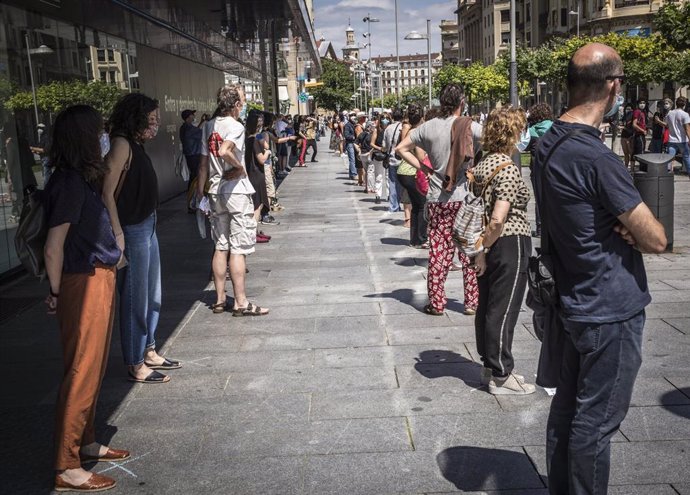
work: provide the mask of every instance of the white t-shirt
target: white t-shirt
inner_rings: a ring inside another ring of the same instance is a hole
[[[676,108],[668,113],[666,117],[666,121],[669,131],[669,143],[683,143],[688,142],[688,137],[685,126],[690,123],[690,115],[682,109]]]
[[[218,194],[253,194],[255,191],[247,177],[231,181],[222,179],[223,173],[231,168],[218,154],[223,141],[232,141],[234,145],[234,154],[238,161],[244,166],[245,134],[245,129],[243,125],[232,117],[217,117],[207,122],[203,128],[201,154],[209,157],[209,193],[213,195]]]
[[[399,137],[402,130],[402,122],[398,121],[394,121],[387,126],[384,132],[384,138],[382,147],[386,153],[390,152],[390,156],[389,160],[390,166],[397,167],[400,163],[395,156],[395,148],[398,144]]]
[[[281,137],[283,132],[284,132],[288,125],[283,119],[279,119],[275,124],[275,128],[277,136]]]

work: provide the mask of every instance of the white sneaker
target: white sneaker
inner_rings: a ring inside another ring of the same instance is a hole
[[[480,384],[483,386],[488,386],[492,377],[492,370],[484,366],[481,371],[480,380]],[[520,384],[524,384],[525,382],[524,376],[517,374],[513,373],[512,375],[515,377]]]
[[[534,393],[536,389],[534,385],[518,382],[520,381],[512,374],[505,378],[498,378],[492,377],[489,382],[489,392],[493,395],[528,395]]]

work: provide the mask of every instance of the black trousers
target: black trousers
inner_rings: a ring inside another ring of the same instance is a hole
[[[424,212],[426,197],[417,190],[415,176],[401,175],[397,175],[398,180],[401,185],[408,193],[412,207],[410,223],[410,244],[418,246],[428,241],[428,237],[427,231],[428,227],[428,223],[425,217]]]
[[[186,160],[189,172],[188,191],[191,187],[192,181],[197,177],[200,163],[200,159],[201,155],[185,155]]]
[[[485,367],[491,368],[493,377],[505,377],[513,371],[514,364],[512,350],[514,330],[526,288],[528,259],[531,254],[531,238],[527,236],[513,236],[499,237],[486,255],[487,267],[486,272],[478,278],[479,300],[475,321],[475,327],[477,350]]]
[[[307,144],[305,152],[306,155],[306,150],[310,149],[311,148],[312,150],[311,161],[315,161],[315,160],[317,153],[317,149],[316,140],[314,139],[309,139],[311,140],[307,140]]]

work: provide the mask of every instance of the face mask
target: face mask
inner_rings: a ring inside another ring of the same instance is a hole
[[[604,117],[610,117],[616,114],[623,103],[625,98],[621,95],[617,95],[613,106],[605,113]]]
[[[381,122],[383,126],[386,126],[391,122],[387,119],[382,119]]]
[[[526,150],[530,142],[531,138],[529,131],[526,129],[521,133],[520,140],[516,145],[518,151],[523,152]]]
[[[244,120],[246,120],[247,114],[247,105],[245,102],[242,107],[239,115],[239,119]]]
[[[143,136],[147,140],[155,138],[158,132],[159,128],[160,127],[156,124],[152,124],[144,131]]]
[[[644,110],[646,106],[647,105],[643,103],[641,103],[637,105],[640,110]]]
[[[198,126],[199,122],[198,119],[194,119],[192,122],[192,125],[197,126]]]
[[[664,104],[664,109],[668,110],[672,107],[671,106],[670,104]]]

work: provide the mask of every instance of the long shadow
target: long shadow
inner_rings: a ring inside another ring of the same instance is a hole
[[[538,490],[546,487],[546,479],[537,472],[531,461],[524,451],[516,451],[487,448],[458,446],[446,449],[439,453],[436,458],[437,464],[443,476],[463,492],[469,492],[493,490]]]
[[[388,211],[388,207],[386,206],[376,206],[368,208],[373,211],[381,211],[383,212]]]
[[[475,362],[470,360],[459,354],[452,351],[444,350],[425,350],[420,353],[416,360],[414,367],[417,372],[428,379],[434,379],[444,377],[449,377],[456,378],[463,381],[468,387],[476,388],[480,386],[480,373],[482,366]]]
[[[62,362],[56,318],[46,316],[41,297],[40,303],[0,325],[0,373],[3,377],[3,396],[0,405],[0,493],[32,494],[49,493],[53,486],[55,401],[58,387],[62,376]],[[160,206],[157,232],[161,251],[163,294],[161,316],[156,335],[156,348],[161,349],[201,294],[208,281],[210,261],[213,247],[210,240],[201,240],[198,235],[194,216],[184,213],[184,196],[178,196]],[[110,423],[110,419],[131,392],[134,384],[128,381],[121,351],[117,317],[114,325],[107,369],[97,407],[96,426],[98,442],[108,443],[118,430]],[[44,295],[48,291],[45,284],[33,279],[26,279],[21,282],[21,288],[12,288]],[[115,447],[127,448],[126,444]],[[96,465],[87,465],[88,470]]]
[[[409,244],[409,240],[407,239],[395,238],[385,237],[380,239],[380,242],[385,245],[405,245]]]
[[[662,396],[661,401],[662,406],[670,412],[683,418],[690,419],[690,406],[684,405],[685,401],[684,398],[690,398],[690,387],[683,388],[680,388],[676,390],[667,392]]]
[[[379,223],[384,223],[395,226],[400,226],[404,225],[404,220],[400,219],[386,218],[379,220]]]

